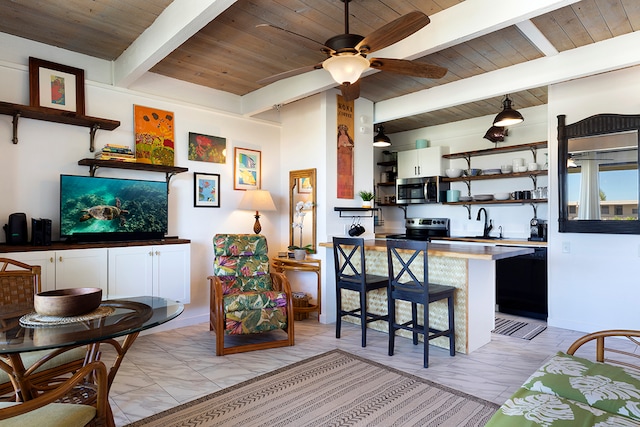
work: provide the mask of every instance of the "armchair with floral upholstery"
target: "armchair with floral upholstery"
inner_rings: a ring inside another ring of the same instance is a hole
[[[282,273],[270,272],[267,242],[265,236],[253,234],[216,234],[213,239],[214,253],[214,275],[209,277],[211,291],[210,298],[210,329],[216,332],[216,356],[262,349],[294,345],[294,327],[292,294],[288,280]],[[225,347],[225,337],[232,335],[258,334],[276,331],[268,340],[262,339]],[[275,335],[284,335],[277,330],[284,331],[285,338]]]

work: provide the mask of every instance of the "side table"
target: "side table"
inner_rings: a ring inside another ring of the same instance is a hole
[[[311,304],[307,307],[294,307],[294,313],[301,313],[318,312],[318,322],[321,314],[321,260],[319,259],[306,258],[305,260],[298,260],[281,257],[276,257],[271,259],[271,267],[277,272],[286,274],[286,271],[315,272],[317,276],[317,287],[316,304]]]

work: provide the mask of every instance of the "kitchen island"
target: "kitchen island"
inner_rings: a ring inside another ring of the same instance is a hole
[[[486,245],[469,245],[458,243],[430,243],[428,249],[429,282],[456,287],[455,304],[455,317],[456,351],[467,354],[490,342],[495,319],[495,304],[496,260],[533,253],[533,248]],[[382,239],[365,240],[365,253],[368,274],[388,275],[387,268],[386,240]],[[447,308],[445,302],[435,302],[430,305],[430,322],[432,327],[440,329],[447,328]],[[368,292],[369,311],[381,314],[387,313],[387,304],[386,289]],[[357,293],[343,289],[343,304],[346,309],[354,308],[359,305]],[[403,302],[397,302],[397,321],[405,321],[410,319],[410,304]],[[387,322],[378,321],[368,324],[372,329],[388,332]],[[328,248],[327,258],[329,266],[333,264],[333,254],[332,243],[322,243],[319,245]],[[430,341],[434,345],[448,349],[448,338],[441,337]],[[327,290],[335,288],[335,275],[327,275]],[[345,315],[344,320],[359,324],[359,319]],[[410,337],[410,333],[399,330],[398,335]]]

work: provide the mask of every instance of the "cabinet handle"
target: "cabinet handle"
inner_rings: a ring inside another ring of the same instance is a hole
[[[62,262],[63,261],[62,256],[59,256],[59,262]]]
[[[161,254],[159,253],[161,252],[157,251],[156,250],[155,255],[159,256]]]
[[[50,263],[54,263],[54,257],[50,257]]]
[[[153,256],[153,251],[149,251],[148,255],[151,256]]]

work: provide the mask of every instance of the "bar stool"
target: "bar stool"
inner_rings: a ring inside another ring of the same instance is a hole
[[[395,334],[396,330],[401,329],[411,331],[413,335],[413,344],[418,345],[418,334],[424,334],[424,367],[428,368],[429,341],[440,336],[449,337],[450,356],[455,356],[454,299],[455,287],[429,283],[428,278],[428,245],[427,241],[401,240],[387,240],[387,252],[389,277],[389,284],[387,297],[388,301],[389,325],[389,356],[394,355]],[[447,299],[448,309],[448,328],[444,330],[437,330],[429,326],[429,303]],[[396,323],[395,312],[395,303],[399,300],[411,302],[411,320],[400,324]],[[417,304],[423,304],[423,313],[422,324],[418,321]],[[418,272],[421,266],[423,274],[419,279]],[[397,274],[395,271],[394,264],[400,266]]]
[[[388,320],[388,315],[375,314],[367,312],[367,292],[373,290],[387,287],[389,278],[385,276],[366,274],[366,268],[363,238],[353,238],[333,237],[333,246],[335,269],[337,314],[336,329],[336,338],[340,338],[342,316],[349,315],[359,317],[361,322],[362,336],[362,347],[366,347],[366,331],[368,323],[379,320]],[[359,293],[360,307],[352,310],[342,310],[342,289],[354,291]]]

